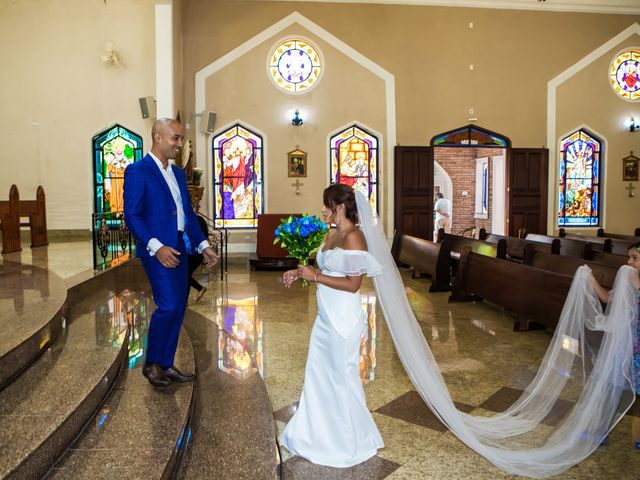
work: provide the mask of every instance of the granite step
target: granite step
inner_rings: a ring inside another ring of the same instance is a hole
[[[122,478],[132,480],[173,478],[191,434],[190,424],[194,387],[193,383],[173,384],[165,390],[154,389],[142,375],[143,356],[136,355],[136,338],[131,343],[130,368],[124,371],[117,384],[86,429],[66,454],[55,466],[47,478],[51,480],[109,479]],[[192,346],[188,335],[182,330],[175,359],[176,366],[182,371],[194,372],[194,358]],[[136,317],[132,335],[142,340],[146,332],[147,318]]]
[[[102,403],[127,361],[128,324],[119,299],[112,291],[101,290],[85,298],[76,305],[69,306],[67,325],[48,349],[0,393],[0,478],[21,479],[41,478],[45,474],[82,429]]]
[[[65,302],[67,297],[67,290],[64,280],[56,274],[35,266],[0,260],[0,333],[0,391],[5,387],[47,349],[62,329]]]
[[[262,377],[261,325],[258,317],[252,317],[253,307],[219,305],[215,315],[217,323],[191,309],[187,309],[184,326],[192,340],[195,357],[197,377],[193,422],[192,442],[186,453],[177,478],[181,480],[228,479],[274,480],[278,475],[278,458],[275,422],[265,383]],[[244,338],[243,349],[246,356],[231,346],[238,337]],[[245,362],[248,355],[251,361]]]

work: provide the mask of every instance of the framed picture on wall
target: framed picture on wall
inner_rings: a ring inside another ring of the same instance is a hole
[[[623,158],[623,181],[639,181],[639,165],[640,159],[631,154],[630,156]]]
[[[297,149],[288,153],[288,177],[307,177],[307,153]]]

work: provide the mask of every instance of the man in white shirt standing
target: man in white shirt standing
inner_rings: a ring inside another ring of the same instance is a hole
[[[184,140],[184,129],[180,123],[172,119],[157,119],[152,128],[153,145],[150,152],[140,161],[129,165],[125,170],[124,189],[124,216],[128,227],[136,240],[137,255],[141,260],[152,288],[153,297],[157,307],[151,318],[149,330],[145,364],[143,374],[153,386],[160,388],[168,386],[173,382],[190,382],[196,377],[192,374],[180,372],[173,364],[181,326],[184,318],[188,286],[188,264],[187,253],[201,253],[207,266],[213,265],[219,260],[205,238],[192,207],[183,170],[171,164],[169,160],[177,157]]]
[[[445,233],[450,233],[451,231],[450,219],[451,211],[451,206],[449,200],[445,199],[442,193],[438,192],[436,196],[437,197],[434,208],[435,212],[435,228],[437,232],[441,228],[445,229]]]

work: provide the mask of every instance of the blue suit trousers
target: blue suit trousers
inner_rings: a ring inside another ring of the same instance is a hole
[[[180,235],[177,244],[177,249],[181,254],[178,258],[180,262],[176,268],[167,268],[162,265],[155,256],[141,258],[145,271],[150,282],[154,301],[157,307],[151,317],[148,335],[146,358],[146,365],[157,363],[162,367],[167,368],[173,366],[180,331],[185,315],[188,284],[188,258],[184,241]]]

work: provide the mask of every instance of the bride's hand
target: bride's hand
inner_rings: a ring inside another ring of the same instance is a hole
[[[285,287],[289,288],[298,278],[298,274],[297,270],[290,270],[283,273],[283,283]]]
[[[297,270],[297,277],[309,281],[315,281],[317,275],[317,271],[312,266],[306,265],[298,265]]]

